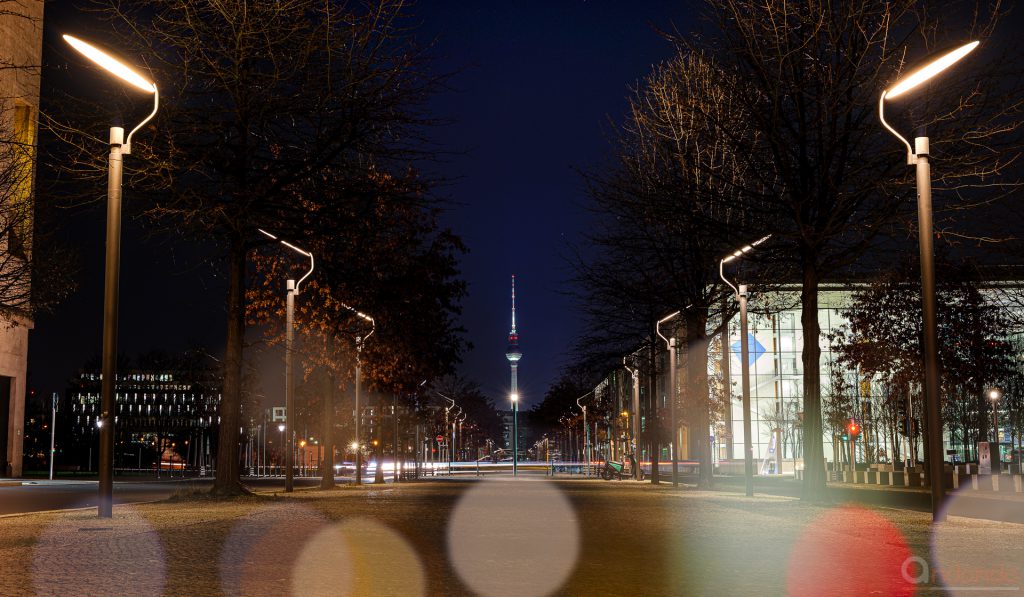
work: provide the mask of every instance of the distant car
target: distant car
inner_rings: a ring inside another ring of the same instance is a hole
[[[354,473],[355,469],[355,463],[346,461],[341,463],[334,464],[335,474],[350,473]]]

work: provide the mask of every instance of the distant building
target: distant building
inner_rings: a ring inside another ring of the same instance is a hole
[[[218,410],[221,399],[222,378],[211,371],[194,372],[129,370],[118,374],[115,390],[116,409],[115,424],[115,468],[142,468],[144,453],[162,455],[172,448],[187,466],[198,467],[210,462],[219,421]],[[58,442],[61,452],[57,463],[67,466],[76,466],[83,470],[94,470],[98,441],[97,421],[100,413],[101,374],[87,370],[74,379],[58,412],[57,431],[63,441]]]
[[[5,286],[16,289],[29,287],[27,264],[31,257],[31,230],[41,62],[43,11],[43,0],[22,0],[17,2],[5,2],[0,13],[0,144],[4,145],[0,157],[0,169],[8,174],[0,184],[0,201],[5,214],[24,213],[13,225],[8,216],[0,230],[0,271],[6,278]],[[19,290],[21,300],[12,301],[8,296],[0,296],[0,310],[4,311],[0,325],[0,447],[2,453],[0,476],[22,476],[28,335],[33,323],[19,303],[28,296]]]

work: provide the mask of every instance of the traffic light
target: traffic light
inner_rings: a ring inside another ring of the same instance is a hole
[[[851,438],[855,438],[860,435],[861,430],[860,426],[855,420],[851,419],[848,424],[846,429],[848,434]]]

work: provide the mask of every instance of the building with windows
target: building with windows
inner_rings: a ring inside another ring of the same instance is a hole
[[[828,336],[848,322],[841,313],[853,296],[850,287],[830,286],[819,292],[820,362],[823,421],[823,451],[826,463],[848,463],[851,445],[843,430],[849,420],[855,420],[861,431],[852,445],[858,463],[922,462],[925,454],[920,424],[924,413],[918,388],[896,390],[838,365]],[[752,303],[748,326],[751,438],[755,472],[764,475],[803,469],[803,334],[798,292],[779,293]],[[719,335],[709,338],[708,353],[709,398],[713,407],[710,427],[704,433],[692,428],[687,413],[689,406],[681,390],[677,412],[679,427],[675,431],[680,460],[696,459],[696,441],[710,441],[714,461],[733,472],[741,472],[744,443],[740,327],[736,316]],[[640,411],[635,413],[631,398],[633,379],[623,367],[611,371],[594,387],[595,401],[590,425],[596,454],[620,460],[632,444],[631,418],[639,416],[640,460],[650,462],[655,455],[643,440],[655,425],[661,427],[662,446],[657,458],[663,463],[671,458],[667,420],[668,397],[667,376],[668,357],[662,342],[658,347],[654,401],[649,398],[648,368],[640,367]],[[966,423],[959,423],[944,410],[944,450],[949,461],[976,460],[978,439],[969,428],[980,417],[996,418],[999,428],[999,450],[1003,461],[1014,461],[1013,410],[1005,400],[980,412],[969,391],[966,396],[947,396],[947,404],[966,406]],[[682,345],[676,362],[679,387],[684,388],[686,372]],[[1007,331],[1018,355],[1024,354],[1024,343],[1011,330]],[[841,405],[834,408],[833,422],[828,421],[829,402],[841,393]],[[996,297],[988,308],[1015,309],[1014,305],[1001,305]]]
[[[43,0],[24,0],[5,3],[0,13],[0,215],[0,307],[0,451],[0,476],[20,476],[22,472],[28,339],[28,332],[32,327],[29,304],[32,217],[40,78],[43,14]]]
[[[154,455],[180,466],[198,469],[211,463],[217,435],[222,382],[218,373],[206,372],[129,370],[119,373],[115,387],[116,406],[115,468],[150,468]],[[74,379],[58,412],[57,430],[61,437],[61,453],[57,460],[64,466],[74,466],[82,470],[95,470],[99,434],[97,424],[100,411],[101,373],[85,370]]]

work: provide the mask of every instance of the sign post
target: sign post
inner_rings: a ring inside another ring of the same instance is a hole
[[[56,412],[58,408],[59,396],[55,391],[52,396],[52,407],[51,430],[51,442],[49,470],[49,479],[53,481],[54,471],[55,443]]]

